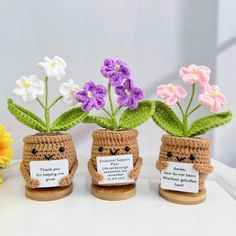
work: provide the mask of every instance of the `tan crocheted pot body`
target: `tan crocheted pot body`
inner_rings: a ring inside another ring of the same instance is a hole
[[[205,185],[205,181],[207,176],[212,170],[210,155],[210,143],[207,139],[197,138],[181,138],[168,135],[164,135],[162,138],[162,144],[160,149],[159,160],[157,163],[157,169],[163,169],[167,166],[167,162],[190,163],[194,164],[193,168],[199,171],[199,191],[204,189]]]
[[[34,135],[26,136],[24,139],[23,155],[23,159],[21,163],[21,173],[24,178],[26,182],[26,187],[33,189],[46,191],[45,188],[37,188],[39,184],[39,181],[31,178],[30,173],[30,162],[35,161],[41,161],[60,160],[67,159],[69,166],[69,175],[63,178],[60,182],[60,187],[56,187],[59,188],[64,188],[71,185],[73,180],[74,174],[77,168],[78,163],[74,146],[71,135],[57,132],[55,133],[38,133]],[[54,188],[46,188],[53,190]]]
[[[101,130],[94,131],[92,135],[93,139],[91,154],[91,159],[89,160],[88,167],[90,175],[91,175],[93,184],[98,185],[100,175],[97,171],[97,157],[101,156],[105,156],[120,155],[132,154],[133,158],[133,162],[134,168],[131,172],[129,176],[134,179],[137,179],[142,165],[142,160],[139,156],[139,150],[137,141],[138,131],[134,129],[130,130],[118,131],[105,130],[101,129]],[[112,186],[116,185],[122,185],[118,184],[112,184]],[[123,186],[128,184],[122,184]]]

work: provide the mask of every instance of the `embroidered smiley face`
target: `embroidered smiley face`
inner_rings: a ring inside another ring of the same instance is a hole
[[[98,131],[94,131],[92,137],[93,135],[93,140],[91,156],[93,163],[93,164],[96,168],[97,158],[98,157],[112,156],[123,155],[132,155],[134,164],[139,157],[139,152],[137,140],[137,134],[138,134],[136,130],[119,131],[113,132],[115,131],[108,131],[100,130]]]
[[[192,163],[197,159],[196,155],[190,153],[189,155],[187,154],[182,155],[180,154],[175,155],[170,151],[169,151],[166,153],[167,161],[175,161],[187,163]]]
[[[39,151],[34,147],[31,151],[33,157],[35,157],[39,154],[39,156],[40,156],[40,160],[42,160],[42,156],[45,160],[51,160],[55,159],[52,157],[57,156],[56,160],[57,158],[58,160],[58,155],[55,154],[57,153],[50,154],[52,153],[48,153],[46,152],[45,154],[41,153],[40,154],[39,153]],[[58,150],[59,153],[64,153],[65,151],[65,149],[62,145]],[[59,158],[62,159],[64,158]]]
[[[128,146],[125,146],[122,151],[120,148],[116,149],[109,148],[108,153],[107,157],[109,155],[118,155],[127,154],[131,154],[130,150],[132,149]],[[102,154],[103,152],[105,155],[105,152],[103,151],[107,150],[103,148],[105,147],[101,146],[98,148],[98,152]],[[120,154],[121,153],[123,154]]]

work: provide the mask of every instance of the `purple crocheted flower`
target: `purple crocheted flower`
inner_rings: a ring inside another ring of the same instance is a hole
[[[82,103],[82,105],[81,107],[83,111],[88,112],[92,110],[94,108],[98,110],[103,109],[103,108],[105,105],[104,97],[107,95],[107,91],[105,87],[102,85],[95,85],[95,83],[91,81],[90,82],[86,82],[82,91],[77,92],[75,96],[76,96],[77,101]]]
[[[138,102],[144,98],[144,91],[141,89],[134,86],[134,82],[130,79],[128,79],[122,84],[124,85],[117,86],[115,89],[116,94],[119,95],[117,102],[122,106],[125,106],[132,110],[137,108],[138,106]]]
[[[130,75],[130,71],[126,63],[120,60],[113,61],[115,60],[111,59],[106,59],[104,60],[104,64],[101,68],[101,72],[103,75],[104,76],[109,79],[111,85],[115,87],[121,85],[124,79],[129,79]]]

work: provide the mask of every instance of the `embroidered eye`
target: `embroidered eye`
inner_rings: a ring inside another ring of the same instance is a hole
[[[167,153],[167,157],[172,157],[172,155],[173,157],[172,152],[168,151]]]
[[[59,152],[63,153],[65,150],[65,148],[64,147],[60,147],[59,150]]]
[[[37,154],[38,152],[34,147],[31,152],[32,152],[33,155]]]
[[[191,160],[192,161],[196,159],[196,156],[192,154],[189,156],[190,161]]]
[[[101,145],[98,149],[99,152],[103,152],[104,149]]]
[[[130,147],[127,146],[123,149],[127,152],[131,151],[130,150]]]

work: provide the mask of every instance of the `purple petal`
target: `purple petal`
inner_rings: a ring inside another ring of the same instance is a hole
[[[96,99],[95,104],[94,102],[94,107],[98,110],[104,109],[102,108],[105,106],[105,102],[104,99]]]
[[[127,106],[129,98],[126,94],[121,96],[117,99],[117,102],[118,104],[123,106]]]
[[[110,76],[110,80],[109,80],[111,85],[114,87],[116,87],[122,84],[123,80],[121,76],[117,73],[118,74],[114,74],[111,78]]]
[[[129,99],[127,105],[129,108],[129,109],[133,110],[137,108],[138,106],[138,101],[133,97],[129,97]]]
[[[122,73],[122,77],[125,79],[129,79],[130,77],[130,72],[128,68],[123,66],[121,66],[120,73]]]
[[[124,83],[125,84],[123,84],[126,89],[130,90],[134,87],[134,83],[132,79],[126,79]]]
[[[88,98],[87,97],[87,93],[83,91],[79,91],[81,92],[77,92],[75,96],[77,101],[79,102],[83,102],[87,100]]]
[[[90,82],[86,82],[84,86],[84,88],[83,88],[86,93],[89,91],[92,91],[96,86],[93,81],[88,81]]]
[[[100,70],[100,71],[105,77],[110,79],[112,80],[111,82],[112,86],[116,86],[122,82],[124,80],[122,79],[127,79],[130,77],[130,73],[129,68],[128,68],[126,63],[120,60],[116,60],[116,61],[107,58],[107,59],[104,60],[104,63]],[[116,70],[114,66],[119,65],[119,70]]]
[[[96,86],[93,90],[92,92],[95,97],[101,97],[102,98],[106,96],[107,95],[107,91],[105,87],[102,85],[96,85]]]
[[[125,87],[121,85],[116,87],[115,88],[115,93],[120,96],[125,95]]]
[[[104,66],[111,67],[115,66],[114,65],[114,63],[113,59],[107,58],[104,60]]]
[[[144,91],[141,89],[137,87],[133,87],[131,90],[132,97],[133,97],[137,100],[142,100],[144,97]]]
[[[83,111],[88,112],[92,110],[94,105],[94,103],[92,99],[89,99],[83,103],[81,107]]]

